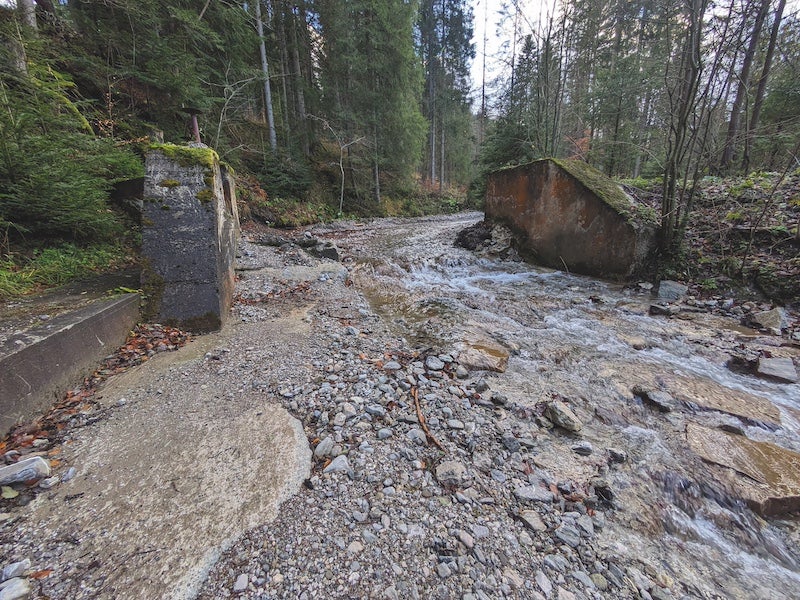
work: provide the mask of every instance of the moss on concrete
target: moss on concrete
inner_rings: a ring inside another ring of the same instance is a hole
[[[657,226],[658,222],[655,211],[632,200],[627,196],[618,184],[598,170],[583,161],[566,159],[543,159],[550,160],[583,184],[586,188],[594,193],[606,204],[629,221],[634,220],[652,226]]]
[[[214,192],[210,189],[207,188],[200,191],[196,194],[196,197],[201,203],[206,204],[210,203],[214,198]]]
[[[149,145],[149,150],[159,151],[167,157],[175,161],[180,165],[185,167],[198,165],[208,169],[213,169],[215,164],[219,162],[219,155],[212,149],[207,147],[203,148],[184,146],[172,144],[168,144],[154,143]]]

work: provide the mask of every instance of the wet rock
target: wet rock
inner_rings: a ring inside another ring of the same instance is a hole
[[[467,346],[459,353],[458,359],[461,365],[468,369],[477,370],[484,370],[502,373],[507,369],[509,354],[507,350],[498,344],[489,340],[484,340],[479,343],[475,343]]]
[[[672,316],[676,315],[680,313],[680,308],[672,305],[658,303],[660,304],[651,304],[649,308],[649,314],[655,316]]]
[[[13,464],[0,467],[0,485],[7,485],[20,482],[45,478],[50,475],[50,467],[48,463],[40,457],[31,457],[19,461]]]
[[[786,383],[796,383],[798,380],[798,374],[791,358],[769,358],[762,357],[758,361],[756,372],[761,377],[775,380]]]
[[[771,310],[752,313],[748,316],[746,323],[767,331],[776,335],[780,335],[782,329],[788,326],[785,310],[779,306]]]
[[[483,220],[473,225],[462,230],[457,234],[454,245],[460,247],[473,251],[492,238],[492,225]]]
[[[557,400],[548,403],[546,409],[545,414],[555,425],[572,432],[576,432],[580,431],[582,427],[582,423],[570,408],[563,402]]]
[[[776,427],[782,423],[779,409],[771,402],[760,396],[722,386],[713,380],[699,377],[690,378],[671,375],[666,375],[661,378],[663,383],[675,399],[690,406],[695,404],[707,408],[720,411],[760,423]]]
[[[704,460],[733,470],[738,473],[747,476],[736,478],[736,491],[751,507],[762,515],[772,516],[800,510],[800,454],[770,443],[754,441],[740,435],[735,435],[716,429],[707,428],[691,423],[687,426],[687,440],[691,449]]]
[[[591,443],[587,441],[582,441],[577,444],[572,446],[572,451],[579,455],[584,456],[590,456],[593,452],[593,448]]]
[[[667,280],[662,280],[659,284],[657,293],[657,297],[659,301],[673,302],[679,300],[685,296],[688,290],[687,286],[678,282]]]
[[[607,448],[609,463],[622,463],[626,462],[628,458],[627,453],[623,450],[616,448],[612,448]]]
[[[678,407],[678,403],[671,395],[664,391],[648,389],[637,385],[632,388],[632,393],[636,396],[640,397],[644,402],[660,412],[666,413],[670,412]]]

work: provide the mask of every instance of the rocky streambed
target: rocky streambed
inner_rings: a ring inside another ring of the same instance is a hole
[[[482,217],[476,213],[444,217],[337,224],[313,229],[293,242],[252,230],[242,247],[235,314],[239,323],[195,363],[180,368],[182,383],[199,377],[221,405],[253,411],[281,405],[299,420],[313,454],[304,484],[274,512],[233,498],[256,492],[263,467],[249,480],[240,463],[224,489],[214,489],[248,526],[217,540],[193,529],[191,518],[180,520],[186,567],[197,569],[195,556],[222,555],[189,586],[181,578],[182,563],[175,557],[151,584],[149,597],[246,598],[792,598],[800,587],[800,525],[797,514],[800,491],[800,390],[797,384],[754,375],[759,359],[781,359],[795,369],[800,353],[791,338],[792,314],[781,336],[741,327],[741,317],[770,307],[740,307],[734,301],[680,298],[660,303],[662,315],[650,315],[654,300],[647,285],[626,288],[453,247],[456,234]],[[74,597],[113,597],[113,575],[80,577],[93,557],[46,540],[33,514],[11,513],[25,541],[12,541],[10,526],[0,531],[9,560],[27,559],[54,574],[35,583],[41,598],[68,589]],[[337,247],[341,263],[308,254],[312,238]],[[131,410],[156,390],[119,388],[130,401],[117,411]],[[127,558],[125,571],[152,581],[153,564]],[[222,472],[237,442],[226,441],[211,463]],[[162,562],[181,550],[160,548],[147,555]],[[151,386],[168,395],[169,372]],[[192,497],[170,495],[170,501],[191,506]],[[234,438],[247,441],[246,426]]]

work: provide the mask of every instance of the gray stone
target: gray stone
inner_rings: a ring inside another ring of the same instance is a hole
[[[545,565],[554,570],[565,575],[570,565],[566,558],[559,554],[550,554],[545,556],[544,561],[543,561]]]
[[[50,475],[50,467],[48,463],[40,457],[30,457],[19,461],[13,464],[0,467],[0,485],[7,485],[20,482],[45,478]]]
[[[798,380],[798,374],[791,358],[768,358],[762,357],[758,359],[757,374],[762,377],[776,380],[786,383],[796,383]]]
[[[596,587],[594,582],[586,572],[578,570],[571,573],[572,577],[581,583],[585,587],[589,589],[593,589]]]
[[[249,578],[247,574],[243,573],[237,577],[232,590],[236,593],[240,593],[246,590],[249,582]]]
[[[569,524],[562,522],[562,524],[557,527],[554,533],[557,538],[563,542],[576,549],[580,544],[580,533],[575,527]]]
[[[333,459],[329,465],[322,471],[325,473],[348,472],[351,471],[348,459],[345,455],[340,455]]]
[[[439,562],[436,568],[437,573],[441,578],[445,578],[449,577],[452,573],[447,563],[443,562]]]
[[[331,454],[334,446],[334,440],[329,435],[319,442],[314,451],[314,458],[323,458]]]
[[[425,359],[425,364],[426,368],[432,371],[439,371],[444,370],[445,364],[442,360],[435,356],[430,355]]]
[[[572,451],[579,455],[584,456],[590,456],[593,452],[593,447],[590,442],[586,441],[582,441],[577,444],[572,446]]]
[[[465,467],[462,463],[455,461],[442,461],[436,468],[435,473],[437,481],[442,485],[458,485],[461,481],[466,471]]]
[[[608,453],[610,462],[615,463],[623,463],[627,461],[627,453],[623,450],[618,449],[614,448],[607,448]]]
[[[583,514],[576,520],[576,524],[581,531],[588,537],[593,537],[594,533],[594,525],[591,517],[587,514]]]
[[[458,530],[456,536],[458,539],[466,548],[471,549],[474,547],[475,543],[473,536],[467,532],[463,530]]]
[[[563,402],[557,400],[548,403],[545,414],[555,425],[572,432],[580,431],[582,427],[582,423],[570,408]]]
[[[390,362],[385,363],[383,368],[387,371],[396,371],[401,369],[402,365],[399,363],[395,361],[388,361]]]
[[[686,285],[670,280],[663,280],[659,283],[657,296],[660,301],[673,302],[679,300],[686,295],[688,288]]]
[[[749,322],[754,325],[770,332],[776,335],[780,335],[782,329],[787,327],[787,322],[786,313],[783,308],[777,307],[772,310],[752,313],[749,317]]]
[[[532,484],[534,485],[520,486],[516,487],[513,492],[514,496],[521,501],[547,503],[553,503],[553,493],[540,485]]]
[[[32,563],[30,559],[24,559],[24,560],[12,563],[5,566],[2,571],[2,581],[4,581],[23,576],[28,571],[31,569]]]
[[[469,376],[469,372],[464,366],[460,365],[456,368],[455,374],[458,379],[467,379]]]
[[[520,512],[519,516],[525,525],[532,530],[538,532],[544,532],[547,530],[547,526],[542,519],[538,512],[531,510],[524,510]]]
[[[607,579],[603,575],[599,573],[594,573],[589,576],[598,590],[602,591],[606,591],[609,586]]]
[[[552,594],[553,590],[553,586],[549,579],[546,575],[541,569],[536,572],[535,579],[536,583],[546,598],[550,598]]]
[[[637,386],[632,387],[632,393],[641,398],[643,402],[654,408],[660,412],[667,413],[677,408],[678,403],[669,393],[659,390],[648,389],[642,386]]]
[[[391,429],[387,428],[382,428],[377,431],[377,436],[379,440],[385,440],[393,436],[393,432]]]
[[[386,416],[386,409],[382,406],[378,404],[371,404],[366,407],[366,412],[372,416],[381,417]]]
[[[32,591],[29,583],[27,579],[19,578],[13,578],[0,584],[0,600],[21,600],[30,597]]]

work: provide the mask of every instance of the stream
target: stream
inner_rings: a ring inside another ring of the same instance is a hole
[[[539,435],[535,425],[525,434],[535,438],[536,465],[553,473],[560,483],[578,489],[593,477],[604,476],[614,490],[613,505],[599,541],[607,552],[629,559],[645,558],[675,580],[686,582],[703,598],[800,598],[800,524],[796,514],[761,517],[743,499],[768,497],[771,489],[785,489],[783,477],[798,479],[798,471],[787,473],[800,451],[800,386],[775,383],[731,371],[725,366],[733,351],[744,347],[767,348],[774,354],[798,358],[798,349],[740,326],[733,319],[699,311],[673,317],[649,316],[650,292],[637,285],[627,287],[508,260],[483,256],[452,246],[457,232],[483,218],[479,212],[458,215],[408,220],[387,218],[364,226],[345,224],[314,233],[337,243],[350,267],[353,281],[374,310],[412,347],[447,352],[481,351],[491,359],[508,355],[507,369],[486,375],[493,391],[505,395],[510,403],[535,410],[554,397],[568,401],[584,424],[579,433],[559,436]],[[787,454],[776,461],[765,449],[763,461],[741,466],[725,464],[726,456],[709,460],[714,451],[738,457],[740,439],[772,443]],[[634,386],[665,391],[676,401],[669,413],[654,409],[631,391]],[[574,446],[588,442],[593,451],[589,460],[576,460]],[[626,457],[620,465],[609,465],[607,450]]]

